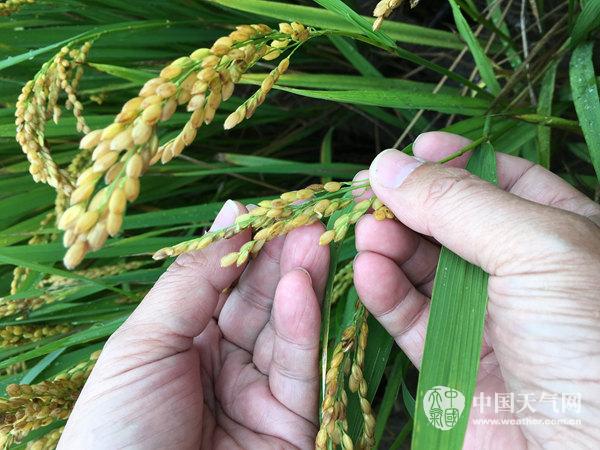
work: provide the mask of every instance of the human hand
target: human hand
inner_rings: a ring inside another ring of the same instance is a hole
[[[60,449],[106,449],[129,448],[159,449],[238,448],[312,448],[317,429],[318,361],[320,322],[319,302],[325,289],[330,252],[317,244],[324,227],[316,224],[292,232],[287,236],[267,243],[257,258],[245,267],[220,268],[221,256],[238,249],[249,237],[248,231],[198,252],[181,255],[160,279],[135,311],[108,341],[73,410],[59,444]],[[238,215],[248,211],[239,204],[228,200],[213,224],[213,230],[230,225]]]
[[[376,157],[368,172],[359,173],[355,179],[370,178],[373,191],[394,213],[399,220],[378,222],[366,215],[356,226],[356,240],[359,253],[355,261],[355,285],[366,306],[392,336],[417,367],[421,360],[429,311],[429,303],[439,252],[438,242],[490,274],[488,311],[476,394],[494,397],[494,393],[513,393],[515,398],[524,395],[539,399],[541,395],[581,394],[581,411],[554,411],[552,402],[538,403],[517,414],[472,408],[465,444],[466,449],[547,448],[600,448],[600,429],[597,423],[600,410],[600,239],[600,207],[555,175],[525,160],[501,153],[497,154],[498,188],[463,171],[468,155],[445,165],[425,164],[398,151],[387,151]],[[421,135],[412,147],[416,156],[431,161],[438,160],[468,144],[465,138],[435,131]],[[522,419],[521,425],[483,424],[480,419]],[[581,420],[580,426],[564,423],[534,425],[529,420]]]

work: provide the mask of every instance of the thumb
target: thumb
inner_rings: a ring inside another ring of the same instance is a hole
[[[552,239],[553,236],[566,236],[560,231],[570,229],[578,223],[577,216],[568,212],[531,202],[504,191],[462,169],[429,163],[396,150],[391,149],[383,152],[373,161],[370,170],[370,180],[373,191],[383,203],[389,207],[400,221],[415,231],[432,237],[463,258],[481,267],[489,273],[496,274],[504,265],[530,260],[532,255],[541,256],[564,250],[562,239]]]

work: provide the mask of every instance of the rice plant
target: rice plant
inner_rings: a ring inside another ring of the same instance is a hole
[[[313,1],[229,0],[120,1],[112,0],[8,0],[0,4],[0,248],[0,434],[4,448],[54,449],[70,411],[107,338],[122,324],[177,255],[202,249],[250,229],[252,239],[234,252],[222,255],[221,266],[244,266],[269,241],[317,221],[326,224],[319,245],[331,247],[331,266],[322,312],[321,402],[315,448],[404,448],[412,442],[413,449],[461,448],[475,385],[485,311],[487,274],[450,253],[442,250],[431,316],[420,374],[361,304],[353,286],[354,224],[367,213],[382,221],[396,220],[391,211],[369,191],[368,179],[354,178],[382,150],[395,147],[411,154],[413,138],[426,131],[440,129],[468,137],[472,142],[440,162],[445,163],[475,150],[468,169],[490,182],[495,180],[494,151],[517,155],[546,167],[597,201],[600,175],[600,106],[594,48],[600,23],[600,3],[595,0],[568,1],[450,0],[392,1],[317,0]],[[466,396],[465,414],[451,433],[428,427],[418,407],[427,388],[438,385],[457,385]],[[226,229],[206,232],[216,213],[227,198],[256,206]],[[441,305],[456,305],[444,319],[435,308]]]

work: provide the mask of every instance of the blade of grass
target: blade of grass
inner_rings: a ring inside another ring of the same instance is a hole
[[[542,81],[538,101],[537,114],[545,116],[552,116],[552,105],[555,87],[556,74],[558,63],[554,62],[549,67]],[[538,163],[544,167],[549,169],[551,157],[551,128],[541,125],[537,126],[537,155]]]
[[[474,59],[482,79],[491,93],[497,95],[500,93],[501,89],[493,69],[492,63],[485,53],[479,42],[470,28],[461,11],[459,6],[455,0],[449,0],[453,13],[457,28],[461,36],[465,41]]]
[[[65,348],[77,345],[106,337],[111,334],[125,321],[126,317],[121,317],[105,323],[100,323],[80,332],[34,349],[19,354],[13,357],[5,359],[0,362],[0,370],[17,363],[30,360],[37,357],[46,355],[58,349]]]
[[[479,115],[485,112],[489,105],[487,101],[478,97],[465,97],[440,93],[436,94],[395,90],[379,89],[373,88],[369,90],[343,91],[323,91],[291,88],[275,86],[277,89],[307,97],[331,101],[361,105],[388,107],[402,109],[422,109],[451,114],[456,113],[470,116]]]
[[[433,71],[444,75],[453,80],[478,92],[486,93],[479,86],[459,74],[405,49],[397,46],[391,38],[380,30],[374,31],[370,22],[365,18],[357,13],[341,0],[313,0],[317,3],[329,10],[338,14],[354,25],[356,29],[361,31],[367,42],[369,42],[395,54],[397,56],[418,65],[423,66]]]

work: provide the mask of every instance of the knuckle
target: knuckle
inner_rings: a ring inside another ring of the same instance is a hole
[[[424,193],[424,199],[423,203],[425,207],[437,209],[442,204],[451,203],[458,198],[467,195],[472,189],[480,184],[480,181],[464,170],[459,170],[455,171],[448,171],[440,175],[437,174],[428,184]]]

